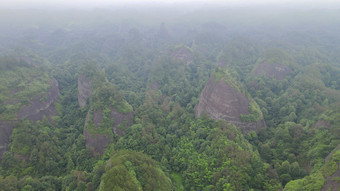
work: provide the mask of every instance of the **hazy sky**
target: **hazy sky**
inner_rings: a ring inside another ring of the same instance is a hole
[[[142,4],[157,5],[164,4],[173,5],[187,3],[192,3],[193,5],[204,4],[223,4],[227,6],[233,6],[256,5],[277,5],[282,4],[288,6],[292,6],[297,4],[309,7],[331,6],[335,5],[339,5],[339,0],[194,0],[132,0],[0,0],[0,7],[21,8],[28,8],[51,7],[70,7],[89,8],[106,7],[110,5],[121,5]]]

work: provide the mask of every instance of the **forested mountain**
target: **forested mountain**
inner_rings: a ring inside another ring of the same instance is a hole
[[[209,8],[201,9],[179,8],[175,10],[162,7],[154,7],[86,10],[0,10],[0,190],[71,190],[88,191],[101,190],[200,190],[209,191],[244,190],[340,190],[340,11],[335,9],[324,10],[320,9],[310,10],[266,8]]]

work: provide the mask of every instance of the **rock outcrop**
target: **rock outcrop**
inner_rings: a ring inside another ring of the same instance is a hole
[[[261,127],[265,127],[265,123],[263,119],[256,122],[243,122],[240,117],[242,115],[250,115],[249,108],[250,100],[244,94],[240,92],[222,79],[216,82],[215,77],[211,77],[202,92],[200,96],[199,102],[196,108],[195,112],[195,116],[198,117],[205,113],[210,117],[215,120],[224,120],[231,124],[235,125],[241,129],[243,133],[247,134],[246,133],[260,129]]]
[[[15,123],[22,119],[26,119],[35,122],[40,121],[44,119],[44,117],[52,123],[52,116],[58,115],[57,114],[54,104],[58,100],[59,96],[59,92],[58,83],[56,79],[52,78],[49,82],[51,87],[46,93],[46,99],[43,99],[42,95],[38,95],[33,98],[28,105],[21,108],[17,113],[16,119],[8,120],[0,121],[0,161],[3,154],[7,149],[10,142],[9,138],[15,126]]]
[[[110,118],[113,119],[113,124],[110,124],[113,126],[103,127],[102,126],[103,119],[103,115],[102,111],[96,111],[91,114],[93,115],[88,114],[87,117],[86,123],[89,121],[93,121],[93,123],[95,127],[91,133],[90,130],[86,128],[84,130],[84,134],[86,143],[86,147],[90,150],[93,155],[102,154],[103,154],[105,148],[111,141],[110,137],[110,133],[96,133],[96,130],[101,129],[108,129],[108,131],[112,131],[114,135],[122,136],[124,134],[124,130],[116,127],[119,125],[127,126],[131,126],[131,124],[133,117],[133,112],[126,113],[126,114],[118,112],[117,110],[111,107],[110,108]],[[94,117],[91,119],[89,119],[89,115],[90,116]]]
[[[105,148],[110,142],[110,138],[108,134],[99,134],[91,133],[89,130],[85,129],[84,130],[84,134],[86,142],[86,149],[87,147],[93,156],[100,154],[99,155],[103,154]]]
[[[263,63],[258,65],[253,72],[253,74],[260,76],[264,75],[268,78],[273,77],[277,80],[283,80],[286,76],[290,74],[292,70],[288,67],[288,66],[280,64],[274,64],[276,63],[270,64],[265,62]]]
[[[86,105],[87,101],[87,99],[91,96],[92,92],[92,90],[90,86],[90,79],[89,79],[82,75],[79,75],[78,78],[78,102],[80,107],[84,107]]]
[[[111,107],[110,106],[111,112],[111,118],[115,119],[114,120],[113,131],[115,135],[123,136],[124,131],[120,129],[117,129],[117,126],[121,124],[125,126],[131,126],[132,121],[133,117],[133,112],[131,112],[124,114],[119,112],[115,109]]]
[[[54,103],[58,100],[59,96],[59,89],[57,80],[54,78],[52,78],[49,83],[50,83],[51,88],[47,91],[46,96],[47,97],[46,101],[42,101],[42,96],[40,95],[37,96],[31,100],[29,105],[24,107],[20,109],[17,115],[18,120],[19,119],[27,119],[34,122],[39,121],[40,121],[45,117],[50,121],[51,121],[51,117],[57,115],[57,113],[54,106]]]

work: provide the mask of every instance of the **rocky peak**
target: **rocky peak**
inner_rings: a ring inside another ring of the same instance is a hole
[[[90,79],[89,79],[84,76],[80,74],[78,77],[78,102],[80,107],[84,107],[86,105],[87,99],[91,96],[92,92],[92,90],[90,86]]]
[[[37,95],[31,99],[28,105],[21,108],[17,113],[16,119],[8,120],[0,120],[0,161],[3,154],[7,149],[10,142],[10,136],[12,132],[15,127],[15,123],[23,119],[27,119],[33,122],[41,121],[45,117],[51,122],[53,116],[57,115],[56,108],[55,110],[54,103],[58,101],[59,95],[59,91],[57,79],[53,78],[49,80],[50,87],[46,93],[46,98],[43,102],[42,95]]]
[[[26,119],[30,120],[34,122],[42,120],[44,116],[50,121],[52,116],[57,115],[57,113],[54,106],[54,103],[58,100],[59,96],[59,89],[57,80],[54,78],[52,78],[49,83],[51,87],[46,93],[46,97],[47,97],[46,101],[41,101],[42,96],[40,95],[37,96],[31,100],[29,105],[20,109],[17,115],[18,120],[19,119]]]
[[[90,151],[94,155],[100,155],[104,153],[105,148],[111,141],[110,135],[109,131],[112,131],[114,135],[122,136],[124,134],[124,130],[116,127],[119,125],[126,126],[131,126],[132,121],[133,117],[133,112],[125,113],[121,113],[114,108],[110,107],[109,118],[113,120],[113,123],[109,124],[103,124],[103,111],[99,110],[100,111],[95,111],[91,114],[90,112],[88,113],[85,125],[84,134],[86,142],[86,146]],[[90,130],[87,123],[93,123],[95,127]],[[99,133],[100,131],[104,131],[104,133]],[[91,117],[92,119],[88,118]]]
[[[86,144],[86,146],[94,156],[100,155],[104,153],[105,147],[111,143],[113,139],[113,135],[118,136],[122,136],[126,127],[130,126],[133,118],[133,111],[132,106],[127,103],[124,99],[121,92],[112,84],[108,82],[104,81],[102,82],[98,81],[98,85],[93,87],[96,89],[94,89],[89,102],[90,106],[89,111],[86,118],[84,129],[84,133]]]
[[[252,104],[257,104],[252,101],[243,93],[236,88],[234,84],[229,83],[224,79],[226,78],[216,79],[216,76],[212,76],[201,93],[198,104],[195,110],[195,116],[198,117],[202,115],[202,114],[206,114],[210,117],[215,120],[224,120],[231,124],[235,125],[241,129],[243,133],[247,133],[251,131],[257,130],[262,127],[266,127],[262,116],[262,113],[257,116],[258,120],[244,120],[243,116],[252,116],[254,111],[251,110]]]

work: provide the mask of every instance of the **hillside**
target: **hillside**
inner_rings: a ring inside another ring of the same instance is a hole
[[[10,57],[2,57],[0,60],[1,75],[0,84],[1,91],[0,98],[1,107],[0,124],[0,160],[3,154],[8,148],[10,141],[10,137],[15,126],[23,120],[27,120],[33,122],[47,120],[52,123],[56,118],[58,114],[56,108],[56,104],[58,107],[59,91],[57,79],[48,76],[48,74],[41,69],[27,61],[20,58]]]
[[[246,134],[253,131],[257,131],[265,127],[265,123],[263,119],[263,115],[259,107],[255,101],[245,95],[248,93],[232,78],[228,72],[223,71],[223,68],[217,68],[212,75],[202,92],[200,96],[198,105],[196,106],[196,110],[195,114],[197,118],[198,117],[205,114],[215,120],[224,120],[227,122],[240,128],[244,134]]]
[[[220,191],[335,190],[339,190],[340,100],[340,27],[340,12],[332,8],[326,10],[279,7],[211,7],[207,5],[199,9],[194,6],[151,8],[145,5],[132,8],[128,6],[98,9],[20,9],[1,9],[0,24],[0,190],[45,190],[68,191],[140,190],[155,191],[165,190],[182,191],[187,190]]]

